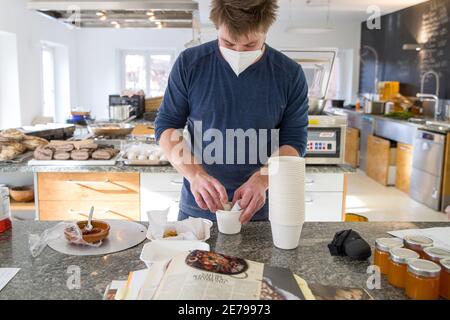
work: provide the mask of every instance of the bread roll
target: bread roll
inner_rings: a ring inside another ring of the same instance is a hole
[[[25,134],[17,129],[7,129],[0,132],[0,137],[16,141],[21,141],[24,139],[25,135]]]

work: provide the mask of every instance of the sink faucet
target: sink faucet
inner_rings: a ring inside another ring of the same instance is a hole
[[[437,120],[438,120],[440,114],[439,109],[439,99],[437,95],[427,94],[419,93],[416,95],[418,99],[424,98],[429,99],[434,101],[434,119]]]
[[[434,114],[434,119],[437,120],[440,115],[439,106],[439,91],[440,85],[439,74],[433,70],[429,70],[422,75],[421,80],[421,86],[420,93],[416,94],[417,98],[424,98],[433,100],[435,104],[434,107],[435,107]],[[436,85],[436,90],[434,95],[432,94],[425,94],[423,93],[425,80],[426,79],[428,75],[432,75],[435,77]]]

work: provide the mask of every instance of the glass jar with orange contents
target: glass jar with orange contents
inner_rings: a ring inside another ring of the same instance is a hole
[[[375,241],[374,264],[380,268],[380,272],[383,274],[388,274],[389,261],[390,253],[389,253],[392,248],[403,247],[403,241],[398,238],[379,238]]]
[[[429,247],[424,249],[425,258],[428,260],[432,261],[439,264],[442,259],[445,259],[450,258],[450,251],[446,249],[437,247]]]
[[[388,282],[392,285],[399,288],[405,288],[405,282],[407,270],[407,266],[408,262],[412,259],[419,259],[419,254],[412,250],[404,248],[394,248],[390,250],[390,255],[388,273]]]
[[[405,293],[410,299],[417,300],[434,300],[439,298],[440,290],[440,277],[441,267],[434,262],[422,259],[413,259],[408,262],[405,284]]]
[[[410,235],[404,237],[404,247],[410,249],[419,253],[421,259],[425,259],[425,255],[423,250],[427,247],[429,247],[433,246],[433,240],[427,237],[418,235]]]
[[[446,258],[441,260],[440,263],[442,267],[440,282],[440,293],[441,297],[446,298],[444,299],[450,300],[450,258]]]

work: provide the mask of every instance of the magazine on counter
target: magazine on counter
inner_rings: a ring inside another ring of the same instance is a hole
[[[334,286],[327,286],[317,283],[311,283],[307,285],[315,298],[315,300],[373,300],[373,297],[365,290],[361,288],[340,287]]]
[[[268,266],[257,262],[227,256],[217,253],[199,250],[195,250],[189,253],[183,253],[172,259],[153,298],[157,300],[206,300],[210,299],[219,300],[300,300],[305,299],[292,272],[288,269]]]

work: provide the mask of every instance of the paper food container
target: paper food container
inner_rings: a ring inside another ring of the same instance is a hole
[[[210,251],[210,246],[206,243],[201,241],[183,240],[174,240],[170,241],[160,240],[155,240],[146,244],[145,244],[140,255],[140,259],[146,264],[147,268],[150,268],[153,263],[158,262],[163,262],[168,261],[180,253],[195,250],[201,250]]]
[[[201,219],[202,221],[202,232],[201,232],[203,236],[197,240],[201,241],[205,241],[209,239],[211,231],[210,233],[211,228],[213,225],[212,221],[211,221],[207,219]],[[164,238],[160,236],[154,235],[152,232],[152,228],[148,227],[147,237],[148,239],[153,241],[157,240],[166,241],[190,241],[192,240],[187,240],[173,239],[170,237]],[[168,223],[168,225],[173,225],[173,223]]]

